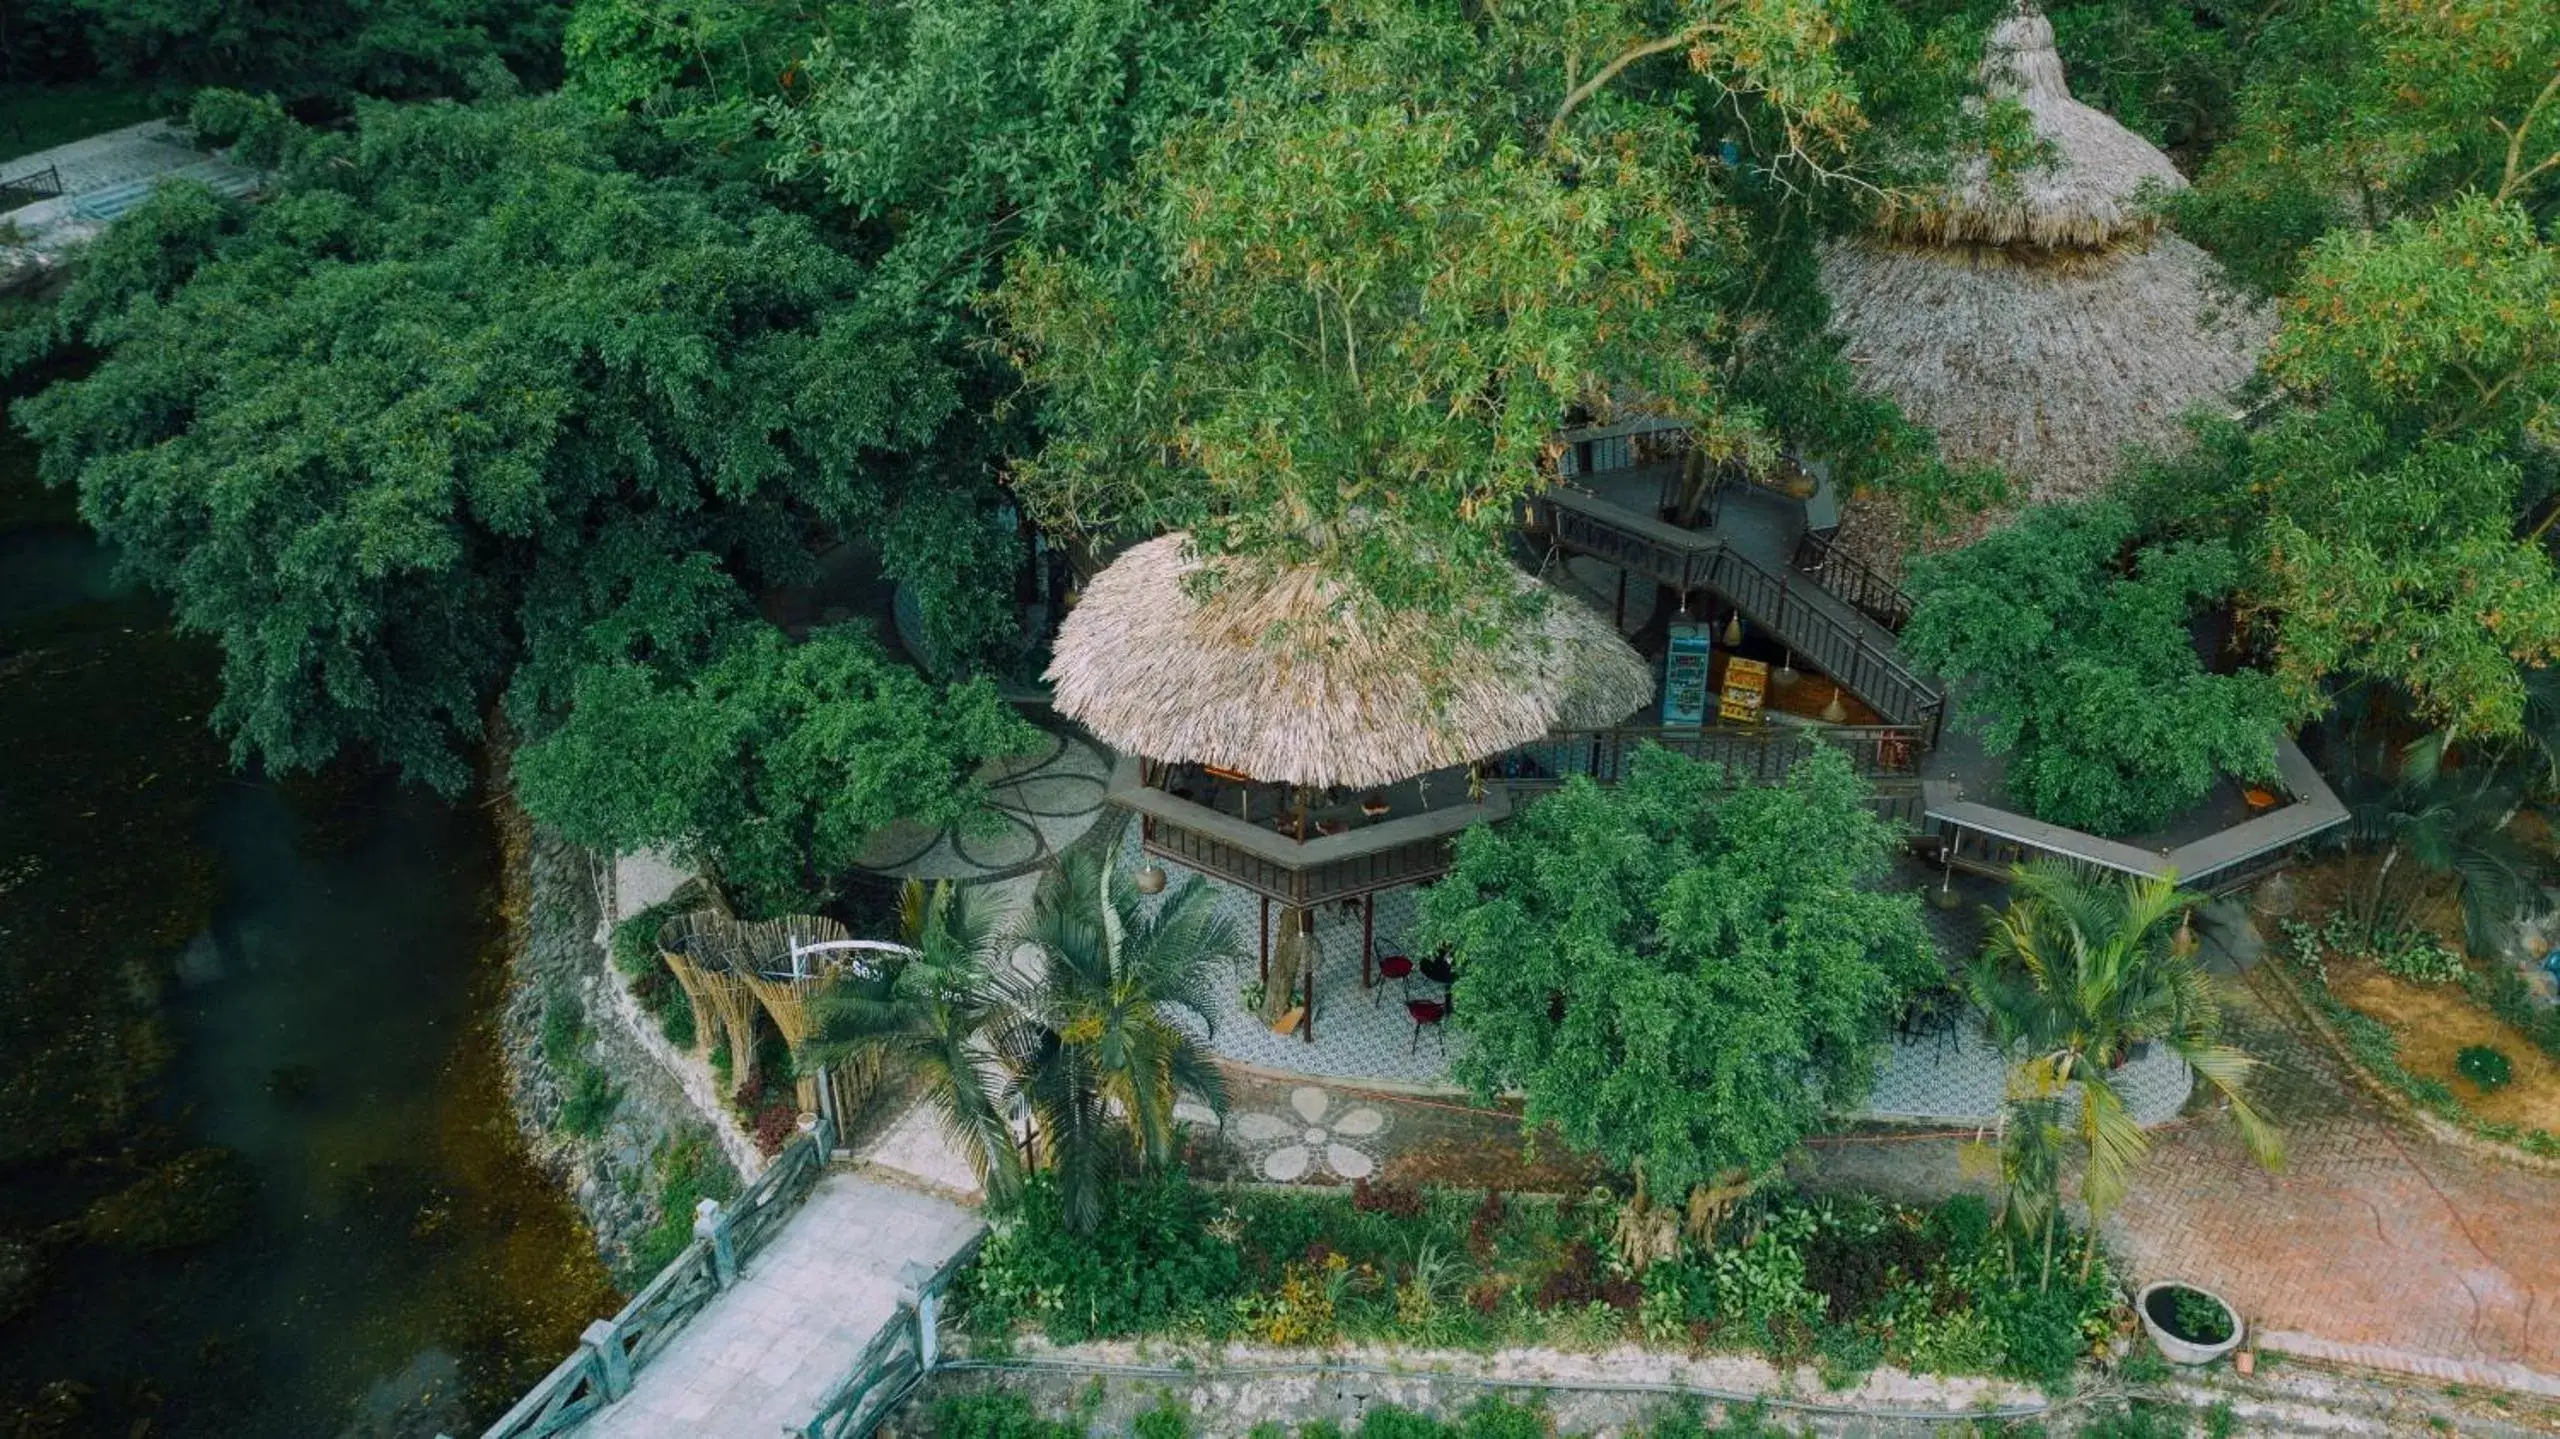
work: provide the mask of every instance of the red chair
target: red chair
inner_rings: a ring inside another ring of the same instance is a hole
[[[1438,1028],[1448,1013],[1446,1007],[1439,1002],[1428,1000],[1407,1000],[1406,1008],[1414,1024],[1413,1036],[1408,1053],[1418,1050],[1419,1036],[1425,1026],[1431,1027],[1445,1055],[1445,1041]]]
[[[1378,965],[1379,986],[1373,987],[1373,1008],[1378,1002],[1379,996],[1377,991],[1387,979],[1397,980],[1409,998],[1409,980],[1414,971],[1413,961],[1404,954],[1392,954],[1382,958]]]

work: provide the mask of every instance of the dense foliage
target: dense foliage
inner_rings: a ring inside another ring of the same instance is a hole
[[[2221,600],[2238,580],[2238,561],[2221,541],[2142,544],[2133,510],[2116,502],[2033,508],[2014,524],[1955,554],[1916,565],[1911,584],[1919,601],[1902,641],[1911,658],[1954,683],[1961,719],[1981,729],[1988,752],[2006,756],[2004,783],[2009,798],[2044,820],[2106,835],[2137,833],[2163,823],[2202,799],[2220,776],[2271,780],[2283,713],[2275,684],[2254,669],[2209,673],[2198,658],[2191,628],[2199,611]]]
[[[1452,1019],[1466,1037],[1454,1067],[1480,1094],[1521,1090],[1531,1122],[1552,1122],[1570,1142],[1640,1171],[1656,1191],[1671,1199],[1728,1171],[1766,1172],[1839,1106],[1864,1095],[1876,1051],[1902,995],[1936,973],[1915,897],[1878,891],[1895,841],[1841,754],[1820,750],[1776,786],[1731,788],[1716,766],[1649,748],[1614,790],[1578,778],[1500,828],[1477,826],[1462,837],[1453,874],[1424,895],[1425,943],[1448,945],[1457,968]]]
[[[1674,1350],[1757,1350],[1784,1362],[1815,1361],[1842,1383],[1885,1361],[1923,1372],[2004,1374],[2059,1386],[2112,1326],[2116,1289],[2103,1263],[2039,1289],[2031,1251],[2000,1234],[1980,1200],[1958,1199],[1932,1210],[1855,1198],[1766,1193],[1742,1201],[1707,1236],[1636,1272],[1610,1257],[1624,1205],[1605,1191],[1565,1201],[1435,1191],[1360,1195],[1203,1189],[1177,1173],[1109,1191],[1106,1222],[1090,1236],[1065,1229],[1053,1204],[1033,1204],[1000,1222],[960,1287],[960,1312],[973,1330],[998,1337],[1033,1327],[1057,1342],[1172,1335],[1319,1347],[1382,1341],[1441,1348],[1549,1344],[1588,1349],[1631,1340]],[[2059,1241],[2073,1268],[2082,1268],[2086,1238],[2066,1232]]]
[[[986,760],[1029,752],[1040,737],[983,679],[941,689],[887,655],[859,628],[826,629],[796,643],[770,629],[743,627],[711,660],[672,682],[656,668],[632,660],[591,666],[579,674],[568,719],[515,756],[518,792],[525,805],[576,843],[616,852],[712,839],[723,878],[769,911],[812,906],[876,830],[900,819],[931,827],[967,824],[979,811],[984,787],[973,771]]]
[[[1452,1419],[1442,1420],[1390,1404],[1364,1404],[1360,1422],[1347,1439],[1557,1439],[1559,1432],[1543,1409],[1485,1395]],[[1073,1420],[1043,1418],[1022,1394],[995,1389],[944,1396],[931,1406],[932,1431],[941,1439],[1083,1439],[1090,1433],[1080,1400]],[[1614,1429],[1632,1439],[1777,1439],[1784,1431],[1764,1420],[1757,1408],[1735,1412],[1721,1422],[1708,1422],[1695,1402],[1674,1402],[1645,1424]],[[1157,1408],[1139,1413],[1131,1429],[1138,1439],[1186,1439],[1200,1430],[1198,1418],[1166,1392]],[[1301,1423],[1294,1431],[1296,1439],[1346,1439],[1346,1431],[1329,1419]],[[1288,1439],[1293,1431],[1274,1421],[1254,1427],[1252,1439]],[[1100,1391],[1088,1391],[1097,1403]]]
[[[0,22],[1,76],[64,79],[100,74],[125,84],[175,90],[206,84],[252,89],[323,109],[340,107],[355,95],[400,98],[458,94],[521,81],[540,85],[558,77],[565,0],[383,0],[314,4],[304,0],[22,0]]]

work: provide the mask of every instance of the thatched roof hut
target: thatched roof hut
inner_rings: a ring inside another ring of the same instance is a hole
[[[2108,116],[2071,98],[2048,20],[2024,7],[1995,27],[1982,70],[1986,91],[2022,103],[2056,158],[2034,172],[1995,183],[1981,158],[1963,167],[1940,193],[1894,207],[1871,236],[1832,242],[1821,257],[1824,283],[1863,386],[1892,396],[1913,419],[1934,429],[1950,461],[1997,464],[2022,483],[2024,500],[2087,494],[2116,469],[2127,445],[2173,446],[2182,440],[2181,417],[2194,406],[2219,404],[2250,374],[2272,328],[2268,314],[2215,293],[2215,262],[2159,225],[2150,200],[2185,185],[2164,154]]]
[[[1475,760],[1562,728],[1613,725],[1654,695],[1652,667],[1588,606],[1558,592],[1544,592],[1537,619],[1496,645],[1444,647],[1421,615],[1386,614],[1342,583],[1301,567],[1268,572],[1195,555],[1179,532],[1136,545],[1095,576],[1059,630],[1049,671],[1055,707],[1122,752],[1236,770],[1261,780],[1307,785],[1372,786]],[[1520,575],[1523,594],[1538,592],[1537,582]]]

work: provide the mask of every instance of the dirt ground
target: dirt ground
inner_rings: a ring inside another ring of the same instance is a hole
[[[2485,1119],[2560,1132],[2560,1066],[2523,1033],[2478,1007],[2457,985],[2414,984],[2383,973],[2370,965],[2331,966],[2330,991],[2352,1008],[2388,1025],[2400,1041],[2400,1061],[2411,1074],[2448,1083],[2466,1108]],[[2502,1052],[2512,1064],[2513,1081],[2498,1090],[2486,1091],[2458,1073],[2454,1062],[2461,1048],[2481,1044]]]

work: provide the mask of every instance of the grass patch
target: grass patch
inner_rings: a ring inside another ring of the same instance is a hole
[[[707,1132],[697,1131],[680,1136],[661,1150],[656,1161],[659,1218],[631,1248],[622,1278],[624,1288],[637,1291],[692,1243],[696,1205],[704,1198],[726,1201],[740,1193],[740,1179]]]
[[[1980,1201],[1966,1197],[1930,1210],[1853,1197],[1763,1193],[1739,1203],[1707,1246],[1689,1244],[1638,1274],[1619,1261],[1613,1238],[1623,1205],[1606,1190],[1566,1202],[1439,1190],[1379,1203],[1377,1185],[1362,1195],[1205,1189],[1177,1173],[1114,1185],[1094,1234],[1067,1234],[1046,1176],[1036,1176],[959,1285],[957,1311],[972,1331],[995,1340],[1033,1329],[1060,1343],[1161,1336],[1323,1348],[1348,1342],[1481,1349],[1530,1344],[1589,1350],[1633,1341],[1672,1351],[1754,1351],[1784,1363],[1815,1361],[1827,1383],[1845,1387],[1886,1361],[1920,1372],[2004,1375],[2062,1387],[2114,1326],[2118,1305],[2105,1264],[2079,1283],[2080,1235],[2058,1246],[2050,1287],[2038,1288],[2036,1256],[2014,1254]]]
[[[1583,1439],[1556,1429],[1544,1409],[1489,1396],[1468,1407],[1456,1419],[1444,1420],[1389,1404],[1367,1410],[1356,1429],[1347,1432],[1331,1420],[1315,1420],[1292,1428],[1276,1423],[1261,1424],[1252,1431],[1253,1439],[1551,1439]],[[932,1432],[942,1439],[1081,1439],[1093,1432],[1088,1415],[1069,1420],[1045,1418],[1020,1394],[998,1391],[943,1397],[932,1406]],[[1788,1431],[1769,1424],[1759,1409],[1740,1410],[1720,1423],[1709,1422],[1694,1400],[1669,1403],[1642,1425],[1622,1431],[1629,1439],[1776,1439]],[[1157,1408],[1138,1414],[1132,1428],[1139,1439],[1186,1439],[1193,1431],[1190,1417],[1168,1394]]]
[[[564,991],[555,991],[546,1002],[541,1031],[541,1051],[563,1095],[559,1126],[574,1137],[591,1138],[601,1134],[619,1105],[622,1092],[592,1055],[594,1033],[577,998]]]
[[[160,96],[151,90],[100,82],[64,84],[0,83],[0,173],[0,178],[16,178],[6,167],[23,156],[171,113]]]

